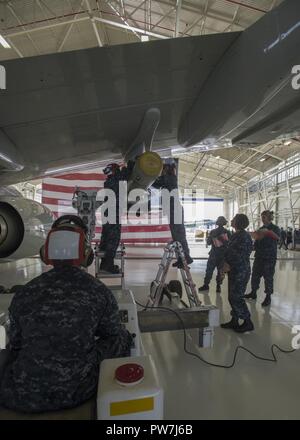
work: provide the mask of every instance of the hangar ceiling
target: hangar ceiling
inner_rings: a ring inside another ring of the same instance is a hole
[[[141,41],[146,34],[152,39],[179,37],[224,32],[240,31],[245,29],[255,22],[267,12],[280,4],[283,0],[146,0],[0,0],[0,21],[1,33],[12,46],[12,50],[6,50],[0,47],[0,59],[31,56],[97,46],[109,45]]]
[[[0,33],[10,45],[11,50],[0,46],[0,60],[59,52],[98,46],[130,43],[147,40],[200,35],[223,32],[242,31],[254,23],[266,13],[280,4],[284,0],[101,0],[0,0]],[[186,152],[174,152],[175,156],[180,157],[180,179],[181,187],[199,186],[214,195],[226,195],[256,175],[266,172],[291,155],[300,151],[300,143],[298,139],[293,139],[284,143],[276,142],[255,148],[237,148],[217,150],[212,153]]]

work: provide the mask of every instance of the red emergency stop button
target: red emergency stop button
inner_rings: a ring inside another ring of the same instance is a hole
[[[127,363],[129,364],[124,364],[117,368],[115,372],[115,379],[122,385],[134,385],[142,381],[144,377],[144,369],[141,365],[134,363]]]

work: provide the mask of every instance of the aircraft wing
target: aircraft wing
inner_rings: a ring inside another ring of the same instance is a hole
[[[6,69],[7,89],[0,91],[1,102],[0,113],[0,182],[5,185],[41,176],[49,169],[78,163],[120,158],[125,155],[135,137],[145,113],[151,107],[159,108],[161,117],[152,149],[156,150],[178,145],[177,133],[181,118],[190,107],[198,93],[218,62],[238,37],[240,33],[227,33],[197,37],[183,38],[89,49],[7,61],[2,63]]]
[[[147,110],[157,108],[160,113],[160,122],[155,134],[153,149],[160,150],[180,144],[185,147],[196,145],[204,151],[216,148],[259,145],[283,136],[291,137],[300,135],[300,70],[299,63],[300,17],[300,1],[286,0],[242,33],[230,33],[174,39],[90,49],[3,62],[7,75],[7,89],[0,92],[0,183],[7,184],[42,176],[51,168],[85,162],[120,159],[135,149],[133,144]]]

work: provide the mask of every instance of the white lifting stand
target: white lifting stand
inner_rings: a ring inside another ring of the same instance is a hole
[[[96,246],[95,253],[95,277],[98,279],[116,279],[120,281],[119,284],[109,285],[110,289],[118,289],[125,290],[124,268],[125,266],[124,262],[125,252],[125,247],[122,243],[116,253],[115,260],[120,260],[120,269],[119,273],[115,274],[100,270],[101,258],[105,257],[105,252],[99,251]]]

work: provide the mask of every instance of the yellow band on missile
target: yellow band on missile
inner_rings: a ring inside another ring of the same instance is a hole
[[[144,152],[138,159],[138,164],[141,171],[146,175],[155,177],[160,175],[163,167],[163,163],[162,160],[158,154],[154,152]]]

